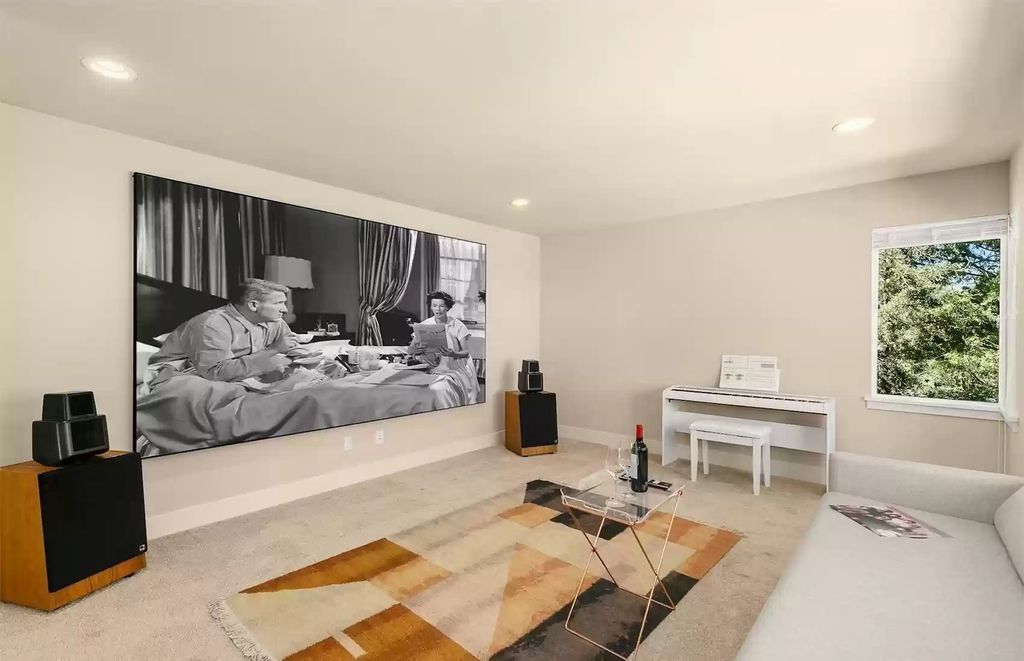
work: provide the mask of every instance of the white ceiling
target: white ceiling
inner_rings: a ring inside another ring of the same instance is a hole
[[[179,0],[0,0],[0,101],[463,217],[534,233],[573,231],[1009,158],[1024,126],[1024,0],[376,0],[211,0],[185,3]],[[120,58],[138,71],[137,81],[121,85],[87,73],[78,62],[91,54]],[[861,115],[877,116],[876,126],[861,135],[838,136],[828,129],[840,119]],[[515,196],[533,200],[525,210],[508,205]]]

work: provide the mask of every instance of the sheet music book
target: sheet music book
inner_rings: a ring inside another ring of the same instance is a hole
[[[723,388],[764,391],[769,392],[779,392],[780,384],[780,371],[778,367],[778,358],[770,356],[724,355],[722,357],[719,387]]]

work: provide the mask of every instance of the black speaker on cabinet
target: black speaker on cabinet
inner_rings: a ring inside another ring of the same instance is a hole
[[[96,415],[95,399],[92,391],[44,394],[41,420],[33,422],[32,434],[33,460],[47,466],[57,466],[84,459],[108,451],[109,447],[105,415]]]
[[[543,374],[539,372],[534,373],[518,372],[518,390],[525,393],[542,391],[544,387]]]
[[[56,393],[44,394],[41,420],[48,421],[67,421],[96,415],[95,397],[91,391],[80,391],[76,392]]]
[[[520,392],[540,392],[544,389],[543,374],[540,372],[539,361],[531,359],[522,360],[522,369],[518,374],[518,388]]]

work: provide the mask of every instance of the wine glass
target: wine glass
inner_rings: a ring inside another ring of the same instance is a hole
[[[613,494],[607,499],[605,503],[607,507],[622,507],[626,504],[614,496],[618,488],[619,476],[625,468],[623,450],[621,446],[608,446],[605,458],[605,469],[611,478]]]

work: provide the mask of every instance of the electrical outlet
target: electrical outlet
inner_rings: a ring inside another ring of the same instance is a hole
[[[352,436],[346,436],[344,439],[344,449],[347,451],[353,449],[353,440]]]
[[[383,429],[377,429],[375,436],[375,440],[376,444],[380,445],[384,445],[384,433]]]

